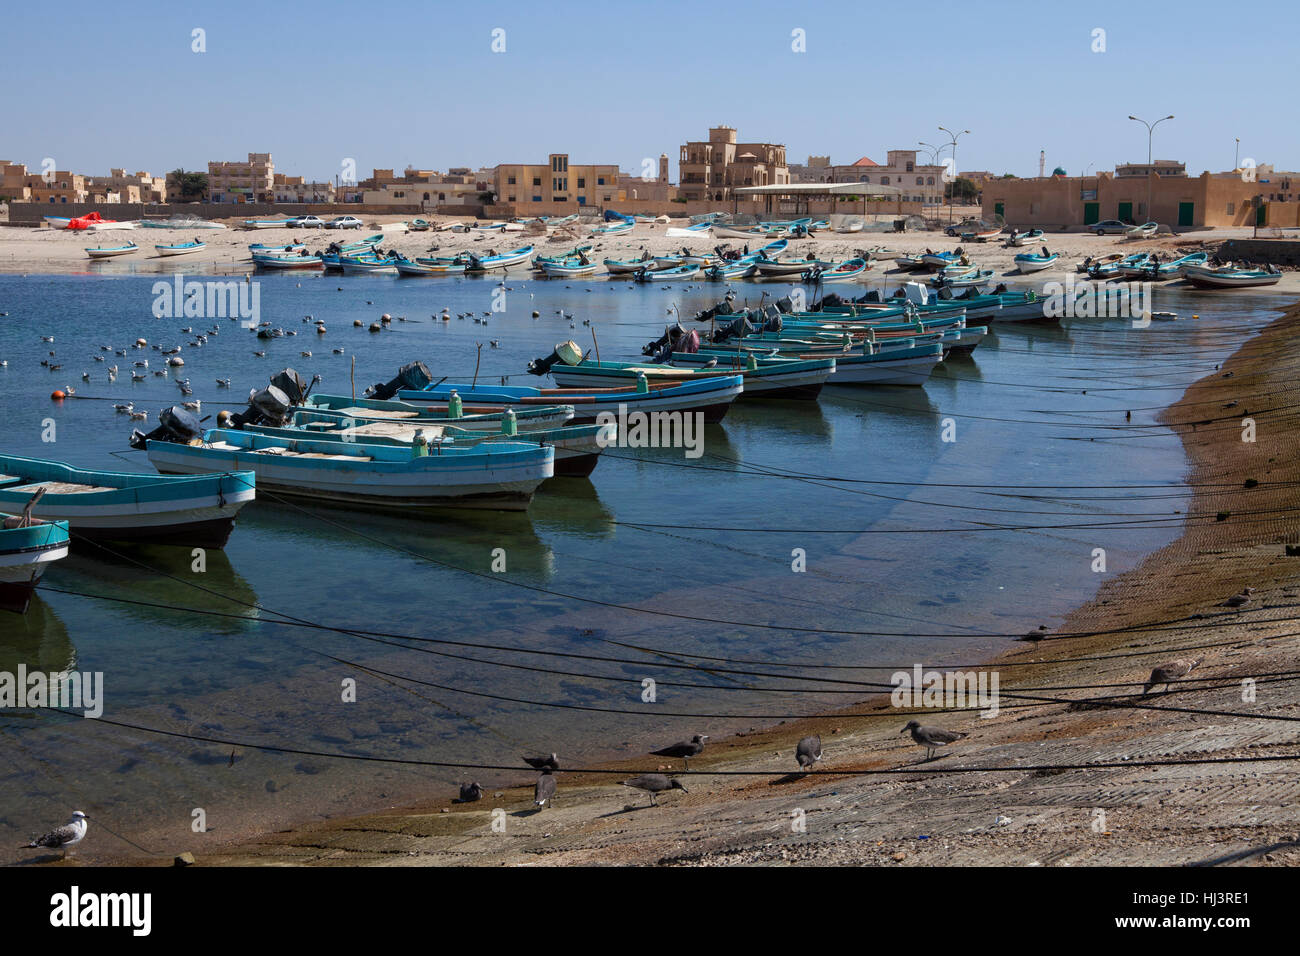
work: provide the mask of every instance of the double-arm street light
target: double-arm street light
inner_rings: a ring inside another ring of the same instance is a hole
[[[1128,119],[1142,123],[1148,130],[1148,197],[1146,209],[1146,213],[1149,222],[1153,214],[1151,192],[1154,172],[1152,162],[1152,144],[1154,128],[1162,122],[1175,118],[1172,114],[1150,123],[1130,114]]]
[[[956,148],[959,137],[970,133],[969,128],[958,133],[941,126],[937,127],[949,135],[950,141],[949,145],[952,150],[953,174],[953,180],[950,185],[949,198],[950,215],[949,222],[951,225],[953,210],[952,212],[953,201],[955,194],[955,184],[957,180]]]

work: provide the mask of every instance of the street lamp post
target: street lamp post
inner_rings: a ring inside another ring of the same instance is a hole
[[[1154,128],[1166,120],[1175,118],[1172,114],[1150,123],[1130,114],[1128,118],[1141,123],[1148,128],[1148,199],[1146,211],[1148,221],[1152,221],[1152,184],[1154,173],[1152,162],[1152,144]]]
[[[949,225],[952,221],[953,209],[953,200],[955,197],[955,184],[957,180],[956,148],[959,137],[971,133],[969,129],[964,130],[959,133],[956,133],[944,127],[940,126],[938,128],[949,135],[952,152],[953,172],[953,180],[949,194],[949,202],[950,212]]]
[[[1240,168],[1239,161],[1239,150],[1240,138],[1235,138],[1234,165],[1234,172]]]

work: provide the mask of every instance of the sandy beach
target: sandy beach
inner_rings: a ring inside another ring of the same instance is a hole
[[[1163,417],[1181,439],[1189,461],[1188,496],[1169,506],[1186,510],[1182,537],[1106,585],[1045,641],[1014,643],[985,669],[1001,674],[1003,710],[989,719],[970,712],[919,714],[921,721],[968,734],[933,761],[899,731],[912,715],[879,697],[836,713],[714,740],[681,777],[690,793],[672,792],[651,809],[645,796],[618,785],[633,770],[680,771],[680,762],[651,757],[591,769],[625,773],[561,773],[555,806],[535,812],[530,774],[521,770],[516,787],[490,790],[480,803],[458,804],[444,791],[423,804],[313,823],[195,854],[202,865],[730,865],[734,864],[1045,865],[1300,864],[1300,808],[1294,762],[1300,752],[1292,720],[1300,717],[1300,694],[1288,669],[1300,650],[1295,608],[1300,602],[1300,558],[1284,552],[1300,538],[1293,510],[1300,463],[1296,381],[1300,366],[1300,306],[1295,306],[1241,346],[1224,366],[1192,384]],[[1153,667],[1175,657],[1201,661],[1187,681],[1142,698],[1142,684]],[[793,775],[795,742],[810,733],[821,734],[826,757],[813,774]],[[1073,256],[1116,241],[1072,235],[1058,245]],[[1257,591],[1242,609],[1220,607],[1221,601],[1249,585]],[[1257,442],[1242,441],[1243,417],[1256,421]],[[937,242],[936,237],[903,236],[896,242]],[[1257,675],[1253,700],[1242,676]],[[134,857],[121,863],[171,862]],[[427,244],[429,235],[399,241]]]
[[[246,273],[253,269],[247,246],[252,243],[277,245],[299,240],[315,251],[334,241],[349,242],[382,230],[385,236],[382,247],[412,258],[431,254],[450,256],[465,250],[500,252],[530,244],[540,252],[554,254],[591,241],[594,259],[632,259],[644,252],[662,256],[687,247],[705,253],[722,244],[739,250],[746,241],[732,238],[685,241],[664,235],[667,229],[688,224],[686,220],[663,224],[638,224],[631,235],[613,240],[589,240],[585,229],[534,238],[523,233],[408,232],[399,217],[365,217],[365,230],[293,230],[277,228],[250,230],[239,228],[239,219],[225,220],[226,230],[140,229],[74,233],[46,228],[0,228],[0,273],[174,274],[179,273]],[[791,240],[785,256],[806,256],[839,261],[880,245],[906,253],[962,248],[980,269],[993,269],[999,282],[1038,287],[1074,273],[1077,261],[1108,254],[1158,251],[1166,260],[1202,250],[1214,255],[1225,240],[1251,237],[1250,229],[1217,229],[1139,240],[1077,232],[1049,234],[1044,242],[1028,248],[1005,247],[1000,241],[965,244],[936,231],[898,233],[818,234],[810,238]],[[835,291],[846,295],[858,289],[903,281],[914,276],[896,269],[890,261],[879,261],[864,275],[861,283],[840,283]],[[1058,267],[1023,276],[1015,270],[1015,254],[1038,251],[1044,245],[1061,256]],[[160,257],[153,252],[153,245],[183,242],[196,238],[208,244],[203,251],[179,257]],[[93,261],[86,256],[85,247],[124,245],[133,240],[142,251],[125,257]],[[1287,271],[1272,291],[1300,293],[1300,272]]]

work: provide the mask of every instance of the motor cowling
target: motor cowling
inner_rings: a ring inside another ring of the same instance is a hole
[[[424,362],[416,361],[401,367],[396,377],[386,383],[378,383],[369,387],[366,391],[365,396],[381,400],[391,399],[400,389],[421,390],[433,382],[432,375]]]
[[[532,375],[545,376],[555,364],[562,362],[568,365],[580,365],[584,358],[583,352],[576,342],[569,340],[558,344],[549,356],[532,360],[526,370]]]
[[[181,406],[173,406],[159,412],[159,425],[147,434],[137,429],[133,430],[130,440],[130,447],[139,450],[144,450],[148,441],[163,441],[181,444],[187,444],[203,435],[203,427],[197,416]]]

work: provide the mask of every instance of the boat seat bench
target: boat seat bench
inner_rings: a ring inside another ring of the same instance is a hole
[[[34,492],[43,487],[48,494],[78,494],[115,491],[119,488],[55,481],[38,481],[27,485],[10,488],[11,491]]]

